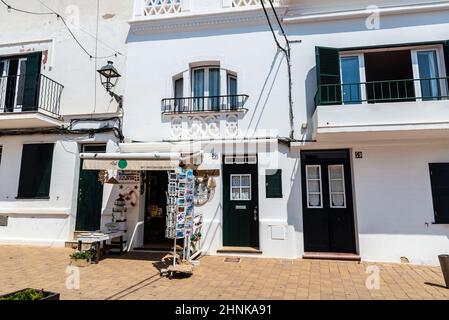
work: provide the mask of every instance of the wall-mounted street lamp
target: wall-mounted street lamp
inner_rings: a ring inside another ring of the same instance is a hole
[[[117,81],[121,76],[114,66],[112,61],[108,61],[107,64],[98,70],[97,71],[100,75],[100,79],[103,86],[110,95],[112,97],[116,100],[120,107],[122,107],[123,97],[118,95],[114,93],[114,92],[110,90],[115,87]]]

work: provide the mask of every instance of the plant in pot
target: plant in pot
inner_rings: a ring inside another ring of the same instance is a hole
[[[46,291],[43,289],[39,290],[29,288],[25,289],[14,292],[0,296],[0,301],[11,300],[58,300],[60,299],[60,295],[61,294],[52,292]]]
[[[87,267],[95,257],[95,251],[92,249],[84,251],[77,251],[70,255],[71,263],[71,265],[74,265],[78,267]]]

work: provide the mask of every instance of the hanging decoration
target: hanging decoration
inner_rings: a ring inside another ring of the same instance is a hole
[[[103,185],[108,182],[109,178],[109,174],[107,170],[101,170],[100,172],[99,170],[98,177],[98,181]]]

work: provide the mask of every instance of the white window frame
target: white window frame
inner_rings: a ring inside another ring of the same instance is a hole
[[[329,200],[330,208],[343,209],[347,207],[346,191],[345,182],[345,168],[343,164],[339,164],[335,165],[328,165],[328,174],[329,194]],[[343,194],[344,204],[343,206],[335,206],[333,205],[332,196],[334,194]],[[331,177],[331,168],[334,167],[338,167],[342,168],[342,179],[333,179]],[[339,181],[341,180],[342,182],[343,188],[343,192],[333,192],[332,189],[332,181]]]
[[[252,183],[251,174],[231,174],[230,177],[230,201],[251,201],[252,197]],[[249,188],[249,199],[234,199],[232,189],[236,189],[238,188],[239,189],[239,193],[241,196],[242,192],[242,188],[245,188]],[[232,183],[233,177],[240,177],[240,181],[242,180],[242,177],[248,177],[249,179],[249,186],[244,186],[242,187],[241,182],[240,184],[237,188],[237,186],[233,186]]]
[[[342,84],[341,88],[342,104],[346,104],[343,101],[343,76],[341,59],[344,58],[353,57],[357,57],[359,61],[359,77],[361,85],[360,86],[360,95],[362,102],[360,103],[365,104],[367,103],[366,98],[366,80],[365,61],[363,52],[355,53],[347,53],[345,52],[340,54],[340,83]]]
[[[444,48],[440,45],[433,46],[422,46],[415,49],[411,50],[412,65],[414,77],[414,79],[420,79],[418,59],[418,52],[423,52],[432,51],[436,52],[437,65],[438,73],[438,77],[443,78],[446,77],[446,73],[444,52]],[[415,91],[415,95],[417,99],[422,97],[421,85],[420,81],[414,81]],[[442,79],[439,84],[440,88],[440,96],[447,96],[447,89],[446,82]]]
[[[306,176],[306,184],[307,204],[307,208],[312,209],[322,209],[323,207],[323,198],[322,177],[322,170],[321,165],[307,165],[305,166]],[[309,179],[308,168],[310,167],[319,168],[319,179]],[[319,194],[320,196],[320,206],[310,206],[310,200],[309,195],[312,194]],[[309,180],[314,181],[319,181],[320,187],[320,192],[309,192]]]
[[[226,76],[227,82],[227,95],[230,95],[230,80],[233,79],[236,81],[237,93],[235,94],[238,94],[238,79],[237,75],[233,73],[228,71],[227,74],[227,78]]]
[[[18,60],[18,64],[16,76],[16,82],[14,92],[15,94],[13,108],[13,112],[20,112],[21,110],[22,105],[18,105],[17,103],[18,99],[18,92],[21,78],[22,74],[21,66],[24,61],[26,65],[27,58],[26,56],[24,57],[16,58],[13,60],[17,59]],[[1,96],[4,98],[0,102],[1,109],[4,110],[5,106],[6,92],[9,79],[8,76],[9,72],[10,62],[11,59],[6,59],[2,61],[4,64],[4,68],[3,73],[0,77],[6,77],[6,80],[4,84],[1,84],[0,90],[4,90]],[[23,79],[23,82],[25,82],[25,79]]]
[[[207,66],[203,66],[193,67],[191,69],[191,97],[195,97],[194,93],[195,83],[195,79],[194,74],[196,70],[204,70],[204,97],[209,97],[209,89],[210,91],[209,84],[209,75],[210,69],[216,69],[221,70],[220,65],[211,65]],[[220,75],[219,82],[219,90],[221,93],[221,87],[222,85],[221,80],[221,76]]]
[[[437,50],[437,61],[439,76],[441,78],[447,77],[445,64],[444,49],[442,44],[428,44],[430,45],[402,46],[381,48],[377,48],[362,50],[344,51],[340,51],[340,82],[342,83],[341,57],[359,56],[359,68],[360,82],[366,82],[366,72],[364,55],[365,53],[380,52],[397,51],[410,50],[412,63],[413,77],[415,80],[419,80],[419,69],[417,55],[417,51],[428,51]],[[414,81],[415,85],[415,98],[421,98],[421,90],[419,81]],[[446,85],[442,79],[440,86],[441,88],[441,96],[447,95]],[[362,100],[366,100],[366,85],[361,85],[361,94]],[[363,101],[362,104],[367,104],[367,101]]]

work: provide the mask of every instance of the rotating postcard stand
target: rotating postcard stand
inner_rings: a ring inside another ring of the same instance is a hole
[[[194,192],[195,182],[193,170],[179,168],[174,171],[168,171],[167,207],[166,224],[166,238],[173,239],[174,244],[173,251],[173,264],[166,269],[161,270],[161,275],[168,273],[170,280],[175,273],[191,274],[193,271],[193,266],[190,260],[191,239],[194,228]],[[177,257],[177,239],[184,239],[182,254],[182,259]]]

